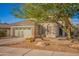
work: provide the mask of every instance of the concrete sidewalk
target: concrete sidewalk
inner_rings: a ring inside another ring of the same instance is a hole
[[[15,44],[25,40],[24,38],[10,38],[8,39],[0,39],[0,46],[4,45]]]
[[[14,48],[3,46],[5,47],[0,47],[0,56],[79,56],[79,54],[75,54],[62,52],[58,52],[52,51],[42,50],[32,49],[20,48]]]

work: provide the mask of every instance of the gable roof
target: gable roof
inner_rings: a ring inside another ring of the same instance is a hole
[[[23,26],[28,24],[32,24],[33,26],[34,22],[34,21],[30,19],[22,21],[21,22],[17,22],[13,24],[1,23],[0,24],[0,28],[5,29],[10,29],[12,25],[13,26]]]
[[[14,23],[15,26],[20,26],[28,24],[34,24],[34,21],[30,19],[28,20],[26,20],[19,22]]]

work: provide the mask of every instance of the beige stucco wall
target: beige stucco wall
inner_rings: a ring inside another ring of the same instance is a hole
[[[50,37],[54,38],[58,36],[59,34],[58,29],[58,25],[55,23],[41,23],[41,24],[46,30],[45,35],[46,33],[46,37]],[[50,29],[50,33],[48,33],[48,30],[50,26],[51,28]],[[47,27],[48,27],[48,28],[47,29]]]
[[[6,29],[7,33],[7,37],[10,37],[10,29]]]
[[[10,37],[13,37],[13,27],[11,27],[10,30]]]
[[[34,25],[30,27],[30,29],[27,28],[27,26],[23,26],[23,27],[26,27],[26,29],[16,30],[15,28],[21,27],[20,26],[13,26],[11,27],[10,34],[12,38],[12,36],[16,36],[16,37],[24,37],[24,38],[30,38],[30,37],[34,38],[35,36],[37,36],[38,33],[38,30],[40,30],[43,31],[41,29],[37,29],[38,26],[36,26]],[[45,28],[45,37],[52,37],[52,38],[55,38],[59,36],[59,28],[58,25],[56,23],[40,23],[40,24],[43,28]],[[49,29],[49,32],[48,32],[48,29]],[[37,34],[36,34],[37,31]],[[22,27],[22,26],[21,26]],[[15,30],[14,30],[15,29]]]

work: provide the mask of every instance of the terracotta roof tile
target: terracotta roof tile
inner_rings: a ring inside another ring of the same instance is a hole
[[[18,25],[16,26],[21,25],[32,24],[34,24],[33,20],[23,20],[25,21],[17,22],[13,25]]]
[[[12,26],[10,24],[0,24],[0,28],[8,29]]]
[[[24,20],[24,21],[13,23],[15,24],[2,24],[1,22],[0,27],[1,28],[5,28],[3,29],[10,28],[12,27],[10,26],[17,26],[30,24],[34,24],[33,20]]]

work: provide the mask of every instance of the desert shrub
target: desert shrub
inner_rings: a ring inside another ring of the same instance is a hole
[[[26,38],[26,40],[30,41],[28,42],[33,42],[34,40],[31,36],[30,38]]]

